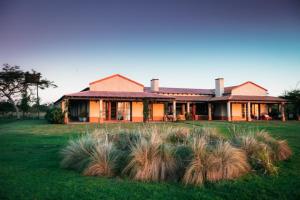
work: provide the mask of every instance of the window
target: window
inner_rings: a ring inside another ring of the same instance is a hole
[[[130,102],[118,102],[117,105],[117,119],[120,120],[130,120],[130,114],[131,116],[130,109],[131,111],[130,106]]]

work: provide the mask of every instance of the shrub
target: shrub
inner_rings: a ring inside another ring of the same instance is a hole
[[[63,109],[59,108],[54,107],[47,110],[45,117],[45,118],[49,123],[56,124],[60,124],[64,123],[64,115],[65,113],[61,110]]]

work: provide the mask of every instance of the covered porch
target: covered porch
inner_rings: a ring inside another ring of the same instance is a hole
[[[210,102],[208,102],[209,98],[208,96],[176,96],[172,103],[169,103],[168,106],[166,114],[168,120],[176,121],[177,120],[212,120],[212,111],[211,113],[212,106]]]
[[[146,94],[141,92],[137,93],[127,92],[88,92],[86,96],[68,96],[63,99],[62,103],[62,107],[65,112],[65,123],[76,122],[74,123],[83,122],[95,123],[112,122],[143,122],[145,113],[144,112],[145,108],[145,104],[147,104],[148,116],[148,121],[163,121],[164,117],[164,106],[166,102],[172,102],[173,98],[165,96],[153,94]]]
[[[285,112],[285,105],[286,101],[283,99],[275,97],[263,96],[254,96],[249,97],[245,96],[229,96],[226,100],[224,99],[218,101],[217,102],[215,98],[213,105],[214,109],[213,118],[215,119],[233,121],[242,121],[265,120],[279,120],[286,121]]]

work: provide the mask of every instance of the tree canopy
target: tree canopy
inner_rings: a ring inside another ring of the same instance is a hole
[[[42,74],[34,70],[29,71],[25,71],[21,70],[20,66],[12,66],[8,64],[4,64],[0,72],[0,95],[1,99],[7,99],[8,102],[12,104],[17,114],[18,119],[20,118],[20,114],[18,106],[17,107],[18,103],[21,103],[21,108],[25,110],[29,110],[27,105],[30,99],[30,95],[32,95],[31,91],[33,87],[36,87],[41,89],[45,89],[51,87],[57,87],[53,82],[42,78]],[[39,102],[39,98],[37,96],[37,102]]]

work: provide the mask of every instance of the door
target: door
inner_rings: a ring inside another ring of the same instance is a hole
[[[116,120],[117,118],[117,102],[111,102],[111,118],[112,120]]]

